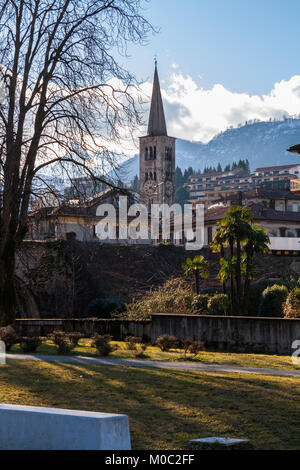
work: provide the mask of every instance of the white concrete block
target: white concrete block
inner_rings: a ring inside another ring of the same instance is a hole
[[[249,441],[250,440],[241,439],[227,438],[213,437],[209,437],[207,438],[195,439],[188,441],[191,443],[197,444],[197,443],[210,445],[217,444],[225,446],[231,446],[238,445],[244,443],[248,443]]]
[[[0,408],[0,450],[127,450],[131,448],[128,416],[93,412],[22,406],[2,404]]]

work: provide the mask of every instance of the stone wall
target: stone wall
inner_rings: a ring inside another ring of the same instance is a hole
[[[254,353],[279,354],[292,355],[292,343],[296,340],[300,340],[300,320],[294,320],[271,318],[228,317],[196,316],[156,314],[152,316],[152,321],[137,322],[118,320],[17,320],[16,327],[20,335],[28,335],[33,334],[45,336],[55,329],[63,330],[68,332],[79,331],[90,337],[96,332],[103,334],[110,334],[117,340],[122,340],[129,336],[135,336],[142,337],[144,341],[153,343],[162,334],[174,335],[177,339],[182,341],[186,338],[198,339],[205,342],[208,349],[223,351],[230,351]]]

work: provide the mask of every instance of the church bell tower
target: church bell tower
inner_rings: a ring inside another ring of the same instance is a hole
[[[155,203],[173,205],[175,202],[175,138],[168,136],[162,99],[157,68],[157,62],[155,62],[155,69],[151,104],[148,128],[148,135],[140,138],[140,187],[141,203],[148,205],[155,204]]]

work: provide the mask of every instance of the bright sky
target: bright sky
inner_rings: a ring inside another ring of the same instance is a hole
[[[300,114],[300,37],[299,32],[300,0],[151,0],[146,4],[145,15],[160,31],[157,35],[149,38],[148,46],[142,47],[130,47],[131,58],[126,62],[126,66],[135,72],[138,79],[145,83],[145,89],[149,90],[149,82],[152,81],[154,55],[158,57],[159,71],[169,126],[169,134],[188,139],[208,141],[216,133],[246,120],[258,118],[264,120],[270,117],[280,118],[284,115]]]
[[[160,29],[160,33],[155,37],[150,38],[148,47],[131,49],[132,57],[131,63],[139,78],[148,78],[155,53],[158,57],[162,78],[167,79],[173,64],[177,63],[183,74],[190,74],[201,86],[208,87],[220,82],[230,90],[249,93],[267,93],[275,82],[287,79],[300,72],[299,56],[300,52],[299,26],[300,10],[300,0],[149,0],[146,4],[145,15],[152,24]]]

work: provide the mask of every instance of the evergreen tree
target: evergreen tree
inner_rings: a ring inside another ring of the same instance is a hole
[[[179,168],[178,165],[175,171],[175,178],[176,188],[177,188],[181,187],[184,183],[184,177],[181,168]]]
[[[138,192],[139,190],[139,179],[137,175],[136,175],[132,181],[131,182],[130,186],[132,190]]]

